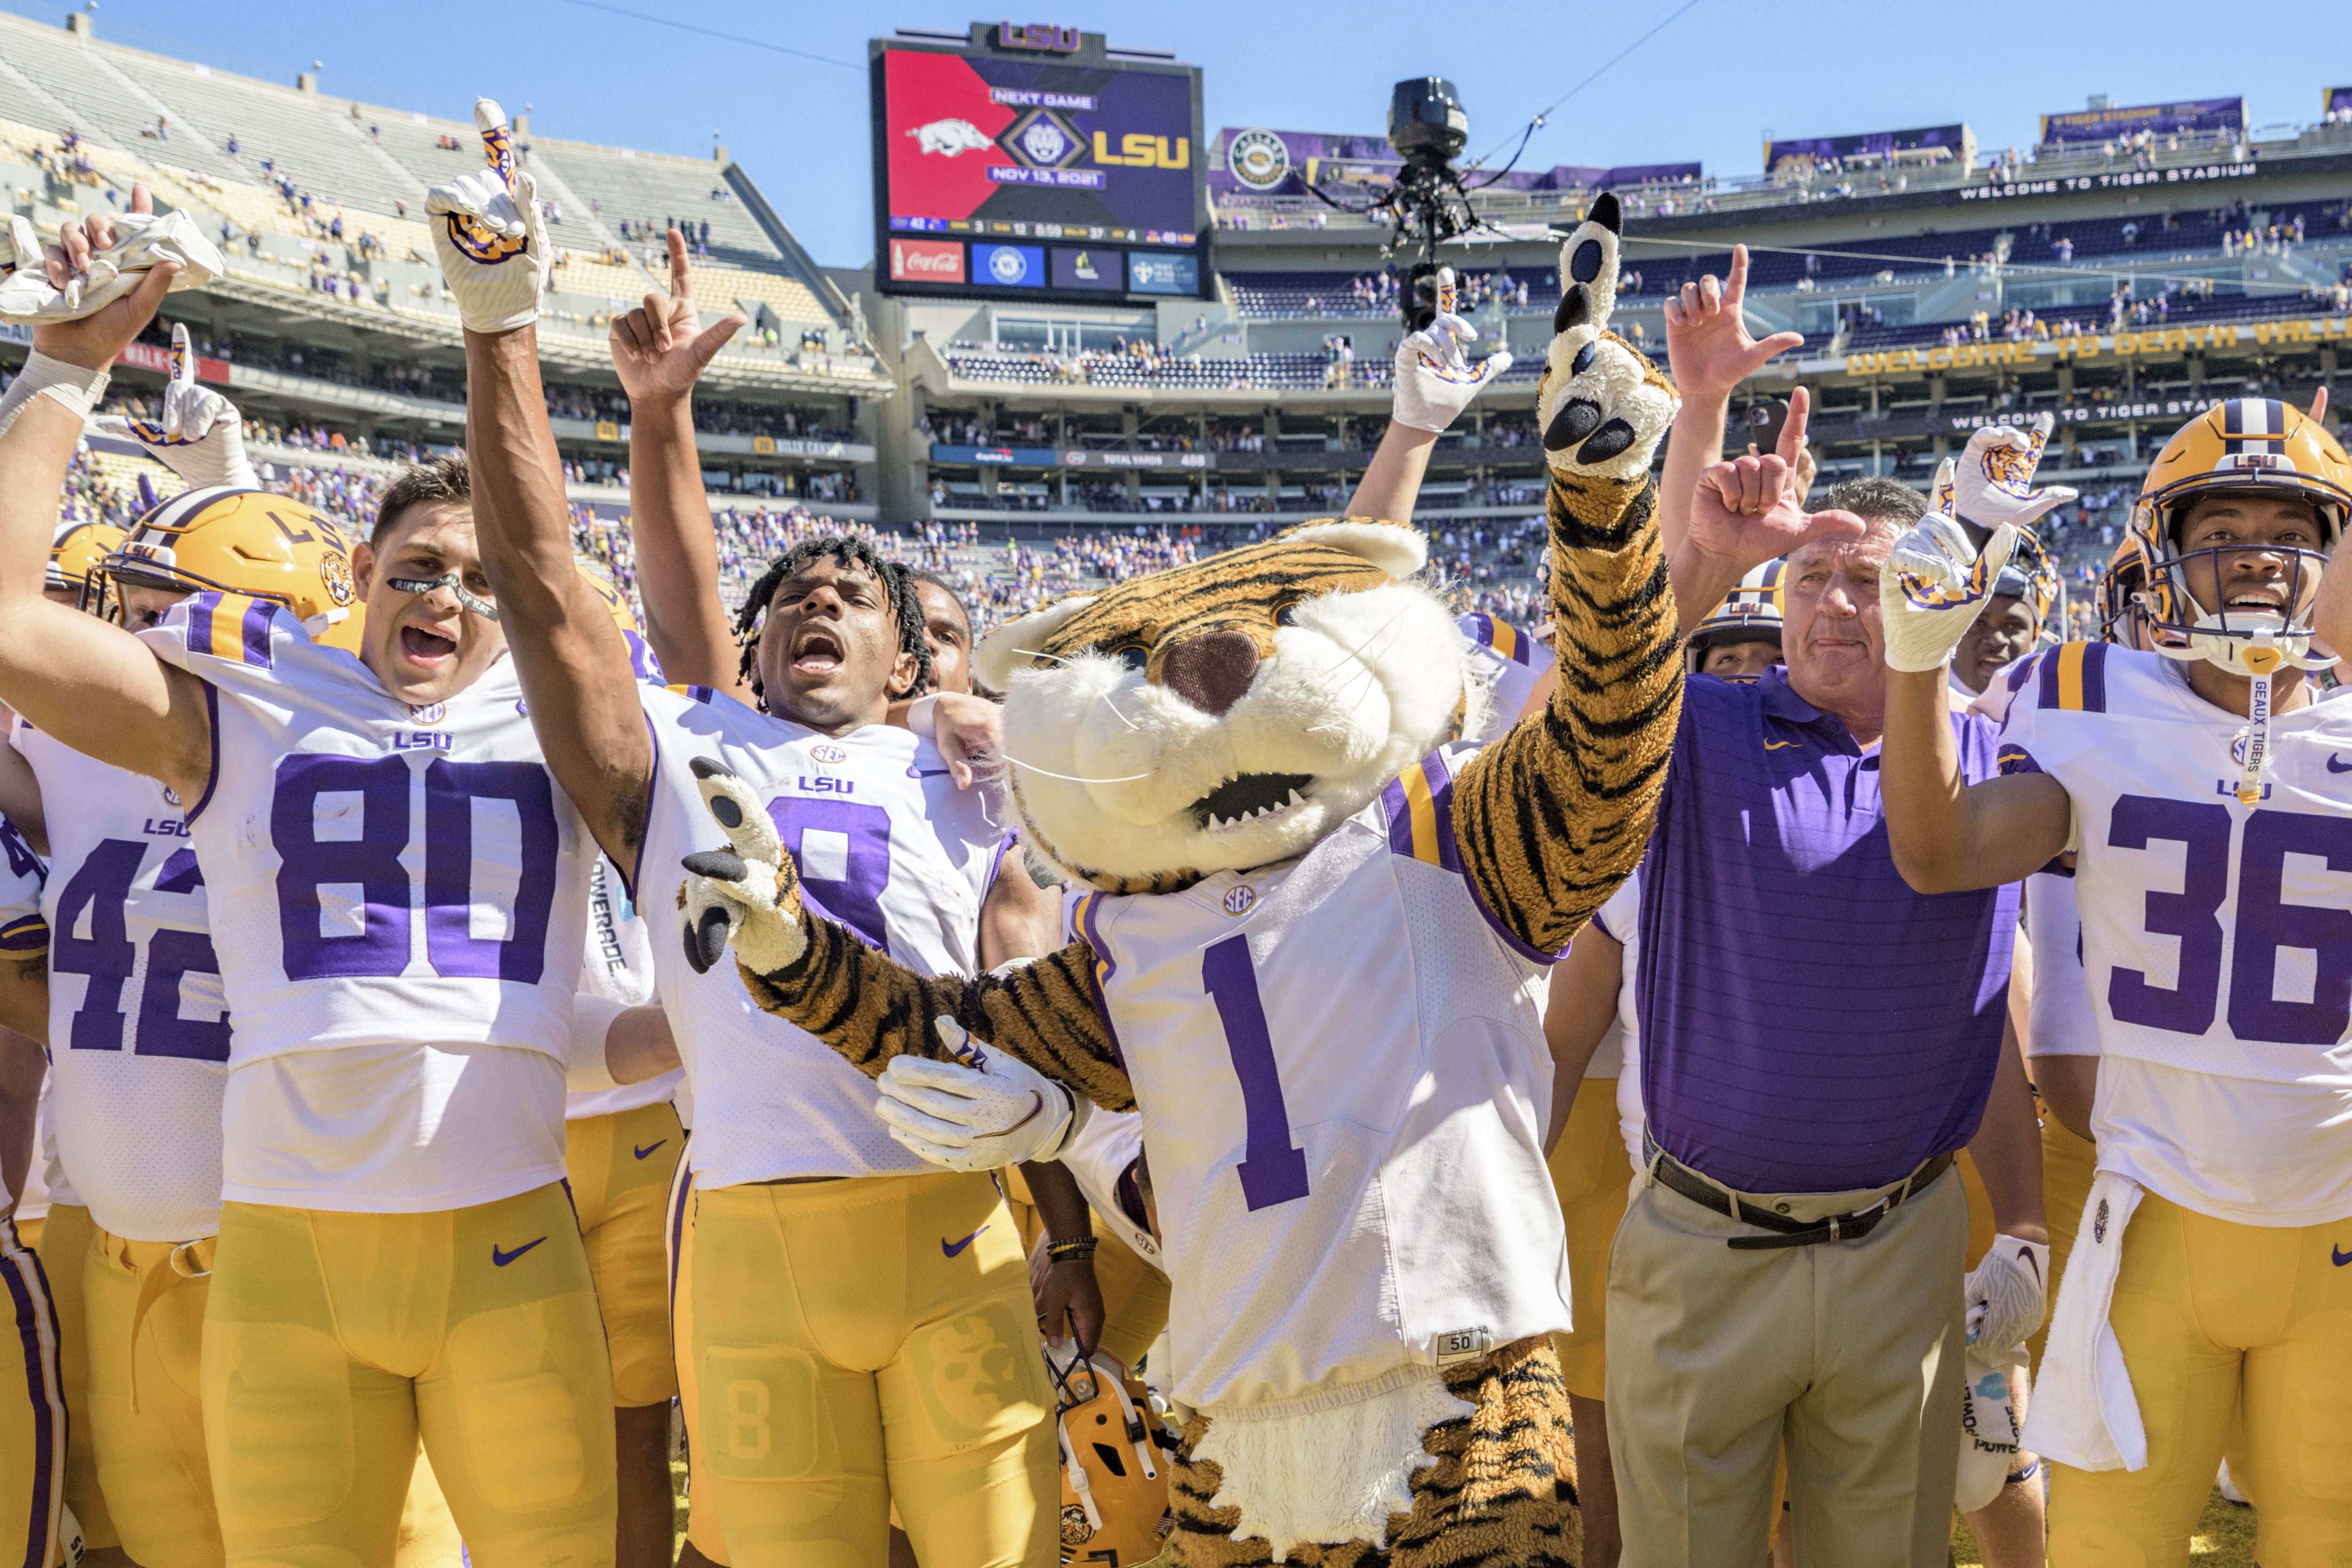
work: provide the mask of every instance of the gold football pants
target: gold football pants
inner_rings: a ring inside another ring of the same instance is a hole
[[[612,1563],[616,1511],[612,1379],[597,1304],[569,1198],[559,1183],[455,1212],[353,1214],[226,1204],[204,1329],[202,1396],[223,1534],[230,1564],[391,1565],[419,1436],[477,1568],[579,1568]]]
[[[86,1549],[110,1548],[121,1543],[101,1490],[87,1403],[88,1368],[82,1267],[95,1228],[87,1207],[53,1203],[35,1244],[55,1302],[62,1393],[68,1415],[66,1451],[65,1501],[81,1524]]]
[[[615,1404],[625,1408],[666,1404],[678,1392],[670,1347],[664,1229],[667,1200],[685,1136],[673,1106],[667,1101],[628,1111],[571,1121],[566,1125],[568,1179],[610,1349]]]
[[[60,1559],[59,1521],[67,1479],[66,1448],[68,1412],[64,1395],[57,1309],[40,1259],[19,1238],[14,1221],[0,1214],[0,1310],[5,1310],[15,1332],[0,1355],[0,1562],[55,1568]]]
[[[1022,1246],[1009,1213],[985,1174],[939,1173],[732,1186],[695,1192],[691,1331],[698,1406],[690,1434],[733,1568],[884,1568],[892,1507],[926,1568],[1021,1568],[1053,1558],[1059,1488],[1048,1395]]]

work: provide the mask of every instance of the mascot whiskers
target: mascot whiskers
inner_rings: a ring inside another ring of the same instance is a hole
[[[1569,1325],[1564,1233],[1543,1160],[1551,1074],[1540,1023],[1544,970],[1643,853],[1679,714],[1681,672],[1648,467],[1677,405],[1665,378],[1606,327],[1617,270],[1618,204],[1604,195],[1562,249],[1563,297],[1540,385],[1559,681],[1549,705],[1483,750],[1454,742],[1481,725],[1486,694],[1467,640],[1421,576],[1426,542],[1413,529],[1364,518],[1324,522],[1031,614],[985,640],[979,671],[1002,690],[1010,797],[1024,845],[1070,879],[1068,946],[990,977],[918,976],[804,907],[760,802],[723,768],[698,763],[707,801],[732,847],[690,857],[680,899],[689,952],[708,964],[731,942],[751,996],[889,1085],[897,1058],[961,1060],[975,1087],[960,1099],[916,1085],[893,1091],[971,1134],[941,1160],[975,1166],[1053,1155],[1081,1115],[1139,1111],[1170,1276],[1172,1393],[1191,1413],[1173,1481],[1171,1564],[1573,1564],[1580,1554],[1564,1394],[1548,1335]],[[1402,346],[1434,381],[1475,388],[1447,318]]]

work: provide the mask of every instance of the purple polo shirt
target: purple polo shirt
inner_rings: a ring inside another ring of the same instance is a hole
[[[2017,909],[2016,887],[1926,897],[1905,884],[1891,859],[1880,798],[1877,747],[1862,752],[1842,722],[1798,698],[1777,666],[1752,686],[1690,676],[1657,826],[1643,868],[1642,948],[1637,976],[1643,1092],[1653,1136],[1675,1158],[1736,1190],[1759,1193],[1839,1191],[1893,1184],[1929,1157],[1962,1148],[1977,1129],[1999,1060]],[[1977,715],[1953,717],[1969,782],[1995,776],[1995,726]]]

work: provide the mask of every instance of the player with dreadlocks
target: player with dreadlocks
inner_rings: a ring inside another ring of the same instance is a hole
[[[1051,1557],[1058,1493],[1052,1409],[1021,1238],[988,1174],[927,1164],[876,1114],[872,1084],[816,1039],[756,1009],[731,966],[699,972],[678,942],[654,942],[655,984],[690,1087],[691,1257],[677,1287],[672,1325],[697,1475],[688,1538],[698,1555],[744,1568],[823,1558],[848,1568],[882,1568],[893,1510],[928,1568],[1011,1568]],[[663,689],[633,681],[617,627],[577,572],[531,326],[509,315],[467,331],[470,444],[486,564],[549,768],[642,900],[667,899],[677,860],[709,840],[700,781],[718,767],[747,778],[814,900],[898,959],[934,973],[982,968],[982,921],[1011,900],[1059,909],[1029,875],[998,875],[1003,832],[982,791],[958,789],[921,717],[911,731],[887,722],[892,703],[929,675],[923,616],[907,574],[861,540],[832,536],[795,546],[761,574],[739,617],[719,601],[716,549],[692,439],[691,387],[741,319],[700,326],[681,242],[672,235],[672,292],[614,321],[614,363],[632,403],[632,524],[650,641],[670,679],[696,684]]]
[[[772,562],[748,592],[733,625],[741,647],[738,679],[751,689],[758,706],[766,707],[759,668],[761,627],[782,586],[797,579],[815,561],[827,558],[838,568],[862,570],[887,592],[891,616],[898,629],[899,653],[918,661],[912,679],[891,679],[887,695],[893,700],[930,689],[933,677],[931,652],[925,634],[926,614],[910,573],[903,565],[885,560],[866,540],[846,535],[827,535],[799,542]]]

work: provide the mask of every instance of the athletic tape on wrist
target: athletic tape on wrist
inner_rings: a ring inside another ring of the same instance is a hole
[[[0,395],[0,435],[5,435],[32,397],[46,395],[86,422],[103,396],[111,377],[107,370],[93,371],[52,358],[35,350],[5,395]]]

